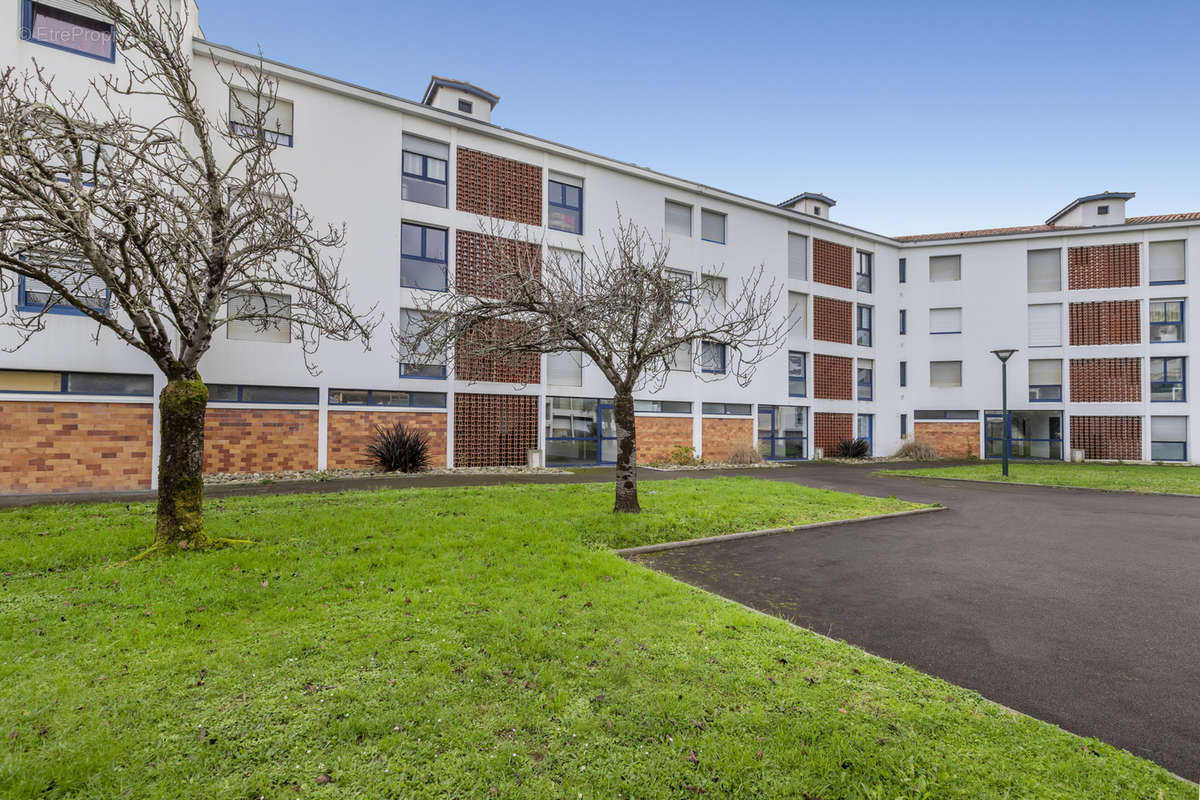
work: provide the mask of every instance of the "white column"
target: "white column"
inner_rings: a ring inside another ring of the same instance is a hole
[[[328,416],[329,408],[328,404],[329,388],[321,385],[320,390],[318,413],[318,470],[325,471],[328,467]]]

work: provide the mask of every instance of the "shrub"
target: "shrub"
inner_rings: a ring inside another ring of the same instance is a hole
[[[402,423],[397,422],[391,427],[376,425],[374,438],[365,451],[373,466],[383,471],[408,473],[421,471],[429,467],[429,444],[427,436],[422,433],[406,429]]]
[[[728,460],[729,464],[740,465],[744,465],[757,464],[762,462],[762,458],[757,448],[751,445],[740,445],[734,447],[731,451]]]
[[[694,466],[700,463],[700,459],[697,457],[696,452],[692,447],[680,445],[675,445],[672,450],[669,458],[669,462],[674,465],[683,466]]]
[[[859,438],[857,439],[845,439],[840,441],[837,446],[837,456],[841,458],[856,459],[864,459],[870,454],[870,442],[865,439]]]
[[[939,455],[935,447],[928,442],[916,440],[908,440],[894,454],[894,458],[906,459],[916,461],[934,461],[939,459]]]

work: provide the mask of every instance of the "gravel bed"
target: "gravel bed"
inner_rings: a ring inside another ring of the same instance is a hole
[[[388,473],[367,469],[309,470],[251,473],[226,473],[206,475],[204,479],[205,485],[260,484],[293,481],[312,481],[319,482],[355,478],[369,478],[406,477],[417,478],[444,475],[503,474],[523,475],[528,474],[569,475],[569,470],[553,468],[506,467],[465,467],[461,468],[436,468],[417,473]]]

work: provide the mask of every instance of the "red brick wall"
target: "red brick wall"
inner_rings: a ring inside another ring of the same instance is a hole
[[[459,379],[469,381],[502,382],[518,385],[539,383],[540,378],[540,356],[535,353],[489,353],[480,351],[490,343],[503,340],[518,330],[523,323],[509,320],[491,320],[475,326],[469,334],[457,340],[455,351],[455,372]]]
[[[457,147],[457,193],[456,204],[458,210],[536,226],[540,226],[542,221],[542,170],[537,166],[461,147]]]
[[[1140,417],[1130,416],[1078,416],[1072,415],[1069,420],[1070,428],[1070,445],[1072,449],[1083,449],[1087,459],[1141,460],[1142,421]]]
[[[501,466],[523,466],[527,464],[527,451],[536,448],[538,443],[537,428],[538,419],[537,396],[459,393],[455,395],[455,427],[454,458],[456,467]]]
[[[844,440],[854,438],[854,418],[852,414],[844,413],[814,412],[813,417],[813,447],[823,448],[825,457],[835,457],[838,443]]]
[[[368,467],[372,465],[363,452],[374,438],[377,425],[388,429],[399,421],[408,429],[423,432],[428,438],[429,444],[430,464],[434,467],[446,467],[447,414],[421,411],[406,412],[354,410],[330,410],[328,415],[327,450],[327,468],[332,469],[346,469]]]
[[[692,438],[693,430],[691,417],[672,418],[662,417],[650,417],[638,415],[636,419],[637,447],[637,457],[639,462],[668,461],[674,446],[692,447]]]
[[[855,380],[853,358],[833,356],[817,353],[812,356],[813,388],[813,398],[820,399],[849,400],[854,399]]]
[[[205,473],[247,473],[318,469],[318,410],[302,410],[221,408],[209,407],[206,412],[204,466]]]
[[[512,279],[500,280],[499,275],[519,271],[523,274],[540,274],[541,258],[541,247],[535,243],[523,242],[505,238],[501,239],[459,229],[456,233],[455,287],[458,292],[481,297],[504,298],[511,292]]]
[[[1139,265],[1139,245],[1135,243],[1097,246],[1075,247],[1068,248],[1068,288],[1073,290],[1138,286],[1140,282]]]
[[[853,266],[852,248],[814,237],[813,244],[813,280],[817,282],[849,289],[852,288]]]
[[[933,445],[939,457],[948,459],[975,458],[979,456],[980,427],[978,422],[915,422],[914,427],[914,439]]]
[[[1093,358],[1093,359],[1070,359],[1070,402],[1141,402],[1141,358]]]
[[[853,303],[819,296],[813,296],[813,324],[814,338],[818,340],[848,344],[852,344],[854,340]]]
[[[149,489],[152,465],[153,410],[150,404],[46,402],[0,402],[0,442],[4,443],[0,462],[0,494]]]
[[[724,462],[728,460],[733,449],[741,445],[754,446],[752,419],[702,418],[702,456],[705,461],[716,462]]]
[[[1135,300],[1070,303],[1070,345],[1075,346],[1121,344],[1135,344],[1141,342],[1140,303]]]

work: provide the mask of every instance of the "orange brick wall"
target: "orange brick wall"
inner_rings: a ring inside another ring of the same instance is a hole
[[[1140,303],[1136,300],[1114,301],[1071,303],[1069,308],[1070,346],[1080,346],[1141,343]]]
[[[1141,358],[1097,358],[1093,359],[1070,359],[1070,400],[1075,403],[1098,402],[1141,402]]]
[[[1139,286],[1140,281],[1139,266],[1139,245],[1135,243],[1109,245],[1068,248],[1068,288],[1072,290]]]
[[[150,404],[46,402],[0,402],[0,440],[3,444],[3,456],[0,460],[0,494],[149,489],[151,480],[152,458],[153,410]]]
[[[1072,415],[1069,420],[1070,445],[1072,449],[1082,449],[1088,459],[1141,460],[1142,421],[1140,417],[1130,416],[1082,416]]]
[[[377,425],[388,428],[400,421],[406,428],[424,433],[428,438],[429,444],[430,464],[434,467],[445,467],[447,445],[446,414],[420,411],[406,412],[355,410],[330,410],[328,416],[327,449],[327,468],[332,469],[352,469],[372,466],[363,452],[374,438]]]
[[[928,443],[934,446],[940,458],[978,458],[980,451],[980,427],[978,422],[916,422],[914,426],[914,440]]]
[[[702,456],[705,461],[723,462],[728,460],[733,449],[738,446],[744,445],[753,446],[753,419],[703,418],[702,423]]]
[[[816,340],[848,344],[854,344],[853,303],[819,296],[813,296],[813,335]]]
[[[854,419],[852,414],[844,413],[816,412],[813,416],[813,446],[823,448],[825,457],[836,457],[836,448],[840,441],[854,438]]]
[[[693,430],[691,417],[673,418],[640,416],[636,416],[637,454],[638,461],[644,463],[668,460],[675,446],[692,447],[692,438]]]
[[[852,276],[853,268],[852,249],[848,246],[834,243],[817,238],[813,242],[813,280],[817,282],[849,289],[852,288]]]
[[[456,206],[458,210],[536,226],[540,226],[542,221],[542,169],[537,166],[462,147],[457,147],[457,191]]]
[[[847,357],[833,356],[822,354],[813,354],[813,397],[817,399],[854,400],[855,377],[852,358]]]
[[[245,473],[296,470],[316,470],[318,465],[318,410],[293,410],[218,408],[209,407],[206,414],[204,466],[205,473]]]

